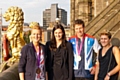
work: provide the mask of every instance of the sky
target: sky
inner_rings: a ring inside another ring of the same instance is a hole
[[[42,27],[43,23],[43,19],[42,15],[43,17],[43,12],[45,9],[49,9],[51,6],[51,4],[57,3],[59,8],[65,9],[67,12],[67,18],[68,16],[67,21],[69,25],[70,21],[70,0],[0,0],[0,8],[2,8],[2,14],[4,14],[7,9],[12,6],[16,6],[21,8],[23,10],[24,14],[24,21],[25,23],[29,23],[34,21],[39,22]],[[2,22],[3,25],[8,25],[9,23],[10,22],[6,22],[3,17]]]

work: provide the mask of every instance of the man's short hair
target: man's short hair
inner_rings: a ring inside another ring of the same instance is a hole
[[[77,19],[76,21],[75,19],[74,25],[78,24],[76,25],[83,25],[81,26],[85,27],[85,24],[83,20],[81,19]]]

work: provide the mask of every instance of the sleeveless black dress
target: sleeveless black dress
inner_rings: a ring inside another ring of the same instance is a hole
[[[99,63],[101,64],[99,65],[99,74],[98,74],[98,80],[104,80],[105,77],[106,75],[109,71],[111,71],[117,64],[113,52],[112,51],[113,46],[109,48],[105,55],[104,56],[102,56],[102,49],[100,49],[100,51],[99,51],[99,56],[98,59],[99,59]],[[115,74],[114,75],[110,76],[110,80],[117,80],[118,79],[118,73]],[[111,62],[109,68],[108,68],[109,62],[110,62],[110,58],[112,53],[112,58],[111,58]],[[108,69],[110,69],[108,70]],[[108,72],[107,72],[108,71]]]

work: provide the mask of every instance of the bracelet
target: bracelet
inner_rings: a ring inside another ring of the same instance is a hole
[[[108,73],[107,74],[110,78],[110,73]]]

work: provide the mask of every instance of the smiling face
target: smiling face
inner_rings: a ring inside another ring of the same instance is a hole
[[[75,27],[75,32],[77,36],[78,37],[82,37],[84,33],[84,28],[82,24],[76,24]]]
[[[56,40],[62,40],[63,34],[62,30],[59,28],[54,31],[54,36]]]
[[[41,31],[38,29],[32,29],[31,34],[32,41],[36,43],[40,41],[41,37]]]
[[[103,47],[104,47],[110,44],[111,40],[112,39],[108,39],[110,38],[106,35],[101,35],[100,38],[100,42]]]

